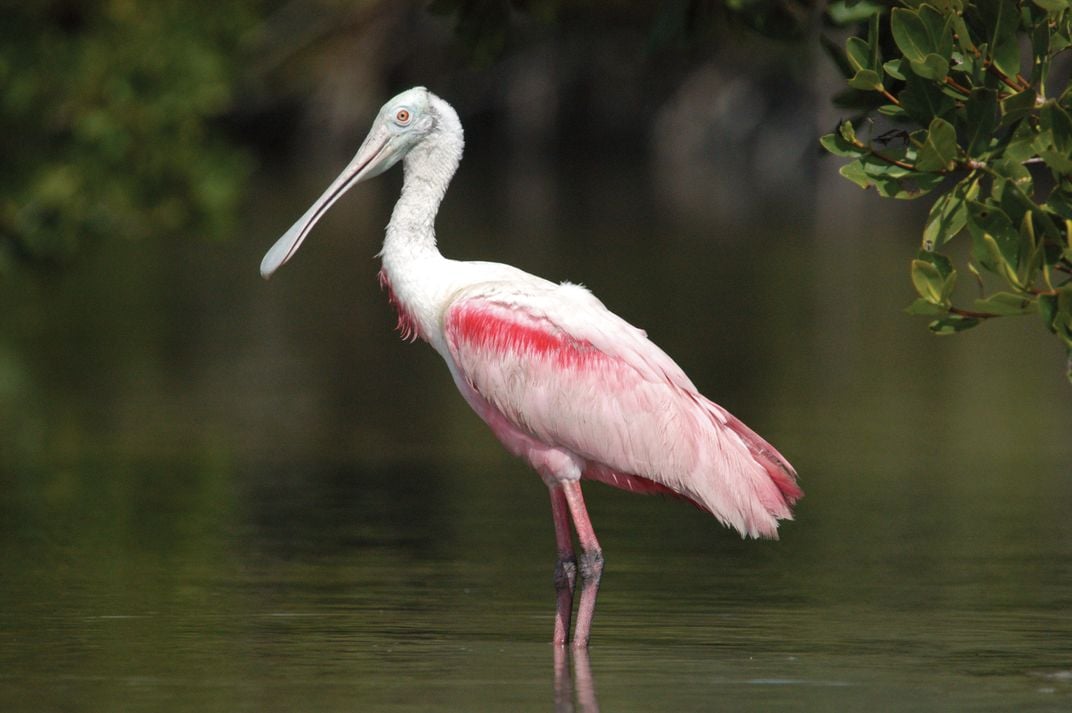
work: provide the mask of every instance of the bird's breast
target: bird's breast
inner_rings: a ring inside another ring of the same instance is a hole
[[[385,291],[388,301],[395,310],[397,315],[396,329],[404,341],[414,341],[418,336],[428,342],[428,337],[424,330],[412,311],[394,290],[386,268],[381,268],[378,277],[381,288]]]

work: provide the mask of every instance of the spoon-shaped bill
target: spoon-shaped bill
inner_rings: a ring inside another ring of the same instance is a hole
[[[266,280],[294,255],[317,222],[341,196],[358,182],[377,175],[393,165],[400,156],[398,152],[391,149],[392,135],[381,128],[372,131],[362,144],[352,160],[328,188],[311,206],[276,242],[265,255],[260,266],[260,273]]]

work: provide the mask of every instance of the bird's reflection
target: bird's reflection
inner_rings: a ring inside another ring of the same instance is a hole
[[[589,655],[587,648],[576,649],[566,646],[554,646],[554,700],[556,713],[598,713],[599,707],[591,671]]]

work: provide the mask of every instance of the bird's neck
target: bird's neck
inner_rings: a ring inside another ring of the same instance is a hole
[[[428,339],[439,317],[444,288],[442,282],[444,257],[437,250],[435,234],[435,218],[447,188],[460,161],[463,145],[460,124],[455,132],[450,124],[437,128],[408,153],[404,160],[404,180],[401,195],[394,208],[381,253],[382,267],[380,278],[399,314],[399,326],[404,336],[413,335]]]
[[[381,254],[385,263],[396,269],[415,259],[438,255],[435,234],[435,218],[448,186],[460,161],[463,144],[460,134],[437,128],[407,154],[403,162],[404,178],[401,195],[394,208]]]

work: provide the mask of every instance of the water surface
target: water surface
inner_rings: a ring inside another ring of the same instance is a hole
[[[265,473],[234,469],[227,492],[211,492],[210,480],[186,476],[204,464],[129,465],[119,472],[97,466],[43,474],[4,498],[3,671],[0,681],[5,709],[17,710],[144,708],[158,710],[486,710],[551,708],[555,693],[555,661],[550,636],[552,539],[538,483],[526,484],[521,473],[466,467],[363,468],[333,465]],[[909,518],[891,519],[897,503],[871,499],[866,512],[840,517],[829,497],[804,511],[778,544],[742,542],[696,512],[668,500],[635,498],[593,487],[589,499],[609,558],[589,661],[573,662],[577,685],[608,710],[760,709],[774,705],[813,711],[877,706],[880,710],[1061,710],[1072,700],[1072,630],[1067,621],[1072,560],[1063,491],[1036,490],[1010,502],[982,489],[971,495],[926,493]],[[120,477],[140,482],[127,492],[101,492],[100,484]],[[1065,475],[1053,464],[1043,475],[1053,482]]]

